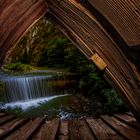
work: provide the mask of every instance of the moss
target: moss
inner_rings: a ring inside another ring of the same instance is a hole
[[[12,63],[6,64],[3,66],[3,70],[11,72],[27,72],[33,69],[32,68],[30,65],[23,64],[20,62],[16,62],[18,63]]]
[[[17,108],[12,109],[14,108],[8,108],[6,109],[6,113],[15,115],[16,116],[22,116],[23,112],[22,109],[17,107]]]

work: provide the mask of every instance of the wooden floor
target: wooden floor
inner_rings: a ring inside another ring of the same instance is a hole
[[[7,140],[70,140],[111,140],[123,140],[127,139],[132,140],[140,140],[140,124],[137,123],[135,119],[131,113],[127,113],[122,115],[120,114],[110,117],[106,115],[102,116],[98,119],[94,119],[90,118],[83,120],[74,119],[72,120],[65,120],[55,119],[51,121],[48,121],[44,118],[40,118],[30,119],[20,118],[10,115],[8,115],[4,113],[0,113],[0,140],[6,139]]]

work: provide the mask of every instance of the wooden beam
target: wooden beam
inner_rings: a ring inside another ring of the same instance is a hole
[[[43,16],[48,12],[48,8],[47,4],[45,0],[0,0],[0,66],[1,66],[6,53],[10,48],[14,46],[27,31],[30,27],[34,24]]]

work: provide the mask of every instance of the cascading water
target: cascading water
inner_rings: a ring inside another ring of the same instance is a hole
[[[2,84],[4,88],[3,95],[5,95],[7,101],[1,102],[0,103],[0,107],[1,109],[5,109],[8,111],[12,111],[15,115],[15,111],[19,116],[20,113],[25,116],[37,116],[44,115],[48,117],[49,118],[58,117],[58,116],[62,118],[68,117],[72,115],[72,113],[69,113],[70,109],[68,106],[70,100],[70,104],[71,104],[72,94],[76,92],[77,89],[75,85],[76,85],[76,75],[67,74],[65,75],[61,72],[56,72],[54,73],[50,71],[45,72],[41,73],[43,71],[41,71],[26,75],[14,76],[9,75],[4,73],[0,71],[0,82],[4,83]]]
[[[67,77],[58,74],[56,75],[37,76],[10,76],[6,77],[1,80],[4,84],[6,97],[7,98],[7,102],[13,102],[26,101],[34,99],[59,95],[70,94],[73,92],[74,92],[75,88],[74,86],[75,80],[70,79]]]

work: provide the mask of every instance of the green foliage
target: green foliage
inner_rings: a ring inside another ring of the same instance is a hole
[[[18,116],[22,116],[23,112],[23,110],[22,109],[18,107],[14,108],[10,108],[10,107],[6,109],[6,111],[8,114],[12,114]]]
[[[18,63],[12,63],[6,64],[3,66],[4,70],[7,70],[13,72],[26,72],[32,69],[29,65],[22,64],[21,62],[16,62]]]
[[[67,43],[67,39],[65,38],[56,37],[54,38],[49,42],[47,47],[45,48],[44,53],[43,53],[41,58],[39,62],[39,65],[43,66],[56,67],[63,67],[64,63],[64,49]]]
[[[127,108],[122,100],[118,94],[112,89],[104,89],[103,91],[102,89],[102,94],[106,97],[107,101],[107,104],[113,111],[118,112],[118,111],[121,112],[125,110],[128,110],[128,108]]]

